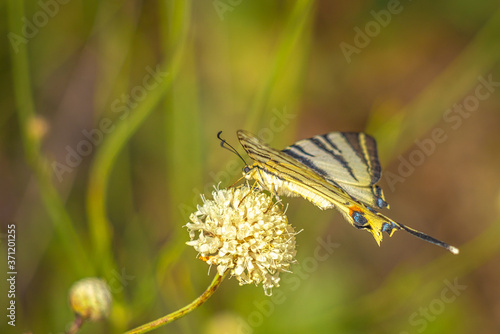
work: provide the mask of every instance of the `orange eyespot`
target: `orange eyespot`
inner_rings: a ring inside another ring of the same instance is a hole
[[[356,227],[361,228],[366,228],[368,221],[365,217],[364,214],[363,210],[359,207],[352,205],[354,206],[349,207],[349,214],[351,218],[352,218],[354,222]]]
[[[349,214],[352,218],[354,212],[357,212],[361,214],[363,213],[363,210],[359,207],[355,205],[353,205],[349,207]]]

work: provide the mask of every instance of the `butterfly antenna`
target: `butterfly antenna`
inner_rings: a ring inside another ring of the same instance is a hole
[[[224,139],[220,136],[222,132],[223,131],[219,131],[217,135],[217,138],[221,141],[220,146],[225,149],[226,149],[235,154],[243,161],[245,165],[247,165],[246,161],[243,158],[232,145],[231,145]]]
[[[421,232],[408,227],[402,224],[398,224],[399,227],[405,231],[423,240],[433,244],[444,248],[454,254],[459,254],[459,249],[444,242],[443,242]]]

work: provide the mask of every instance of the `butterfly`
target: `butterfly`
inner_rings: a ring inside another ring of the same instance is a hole
[[[348,132],[332,132],[299,141],[281,151],[271,148],[254,135],[244,130],[238,130],[237,135],[242,146],[249,156],[254,160],[254,164],[244,167],[244,177],[257,181],[260,188],[280,196],[296,197],[301,196],[322,209],[336,208],[350,224],[359,229],[366,230],[371,233],[379,246],[386,231],[391,237],[396,230],[403,230],[419,238],[444,248],[455,254],[460,253],[457,248],[395,221],[376,211],[378,209],[389,208],[382,190],[377,184],[381,177],[381,168],[378,158],[376,142],[374,138],[364,133]]]

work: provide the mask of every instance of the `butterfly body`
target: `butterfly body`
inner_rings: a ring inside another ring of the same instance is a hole
[[[375,139],[363,133],[349,133],[333,132],[302,140],[280,151],[269,147],[252,134],[240,129],[237,134],[241,144],[249,156],[255,161],[253,165],[246,167],[244,173],[246,178],[256,180],[261,188],[277,195],[293,197],[301,196],[322,209],[336,208],[350,224],[359,229],[365,229],[371,233],[379,245],[382,240],[382,233],[387,232],[391,237],[395,230],[404,230],[420,238],[448,249],[454,253],[458,253],[458,249],[394,221],[375,210],[388,207],[382,189],[376,185],[381,176],[381,168],[378,160]]]
[[[262,188],[280,196],[295,197],[301,196],[311,202],[322,210],[336,208],[339,210],[349,223],[360,229],[368,229],[373,235],[379,245],[382,239],[383,225],[387,223],[391,226],[396,223],[377,212],[371,211],[361,203],[351,198],[340,189],[336,190],[323,185],[317,175],[310,173],[309,178],[305,182],[298,184],[294,181],[294,177],[287,174],[280,174],[279,171],[273,168],[263,168],[256,164],[254,164],[246,175],[247,178],[256,180]],[[272,161],[268,165],[273,166]]]

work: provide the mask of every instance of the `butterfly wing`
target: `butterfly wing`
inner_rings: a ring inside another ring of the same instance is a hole
[[[322,209],[337,208],[350,224],[359,229],[364,229],[371,233],[379,245],[382,240],[382,233],[387,232],[391,237],[395,230],[404,230],[421,239],[447,249],[454,254],[459,254],[458,249],[432,237],[394,221],[370,208],[387,206],[381,189],[374,184],[381,178],[381,169],[378,159],[375,140],[367,134],[334,132],[302,140],[281,151],[270,148],[253,135],[243,130],[238,130],[238,138],[243,147],[255,162],[252,166],[247,166],[245,170],[246,177],[255,179],[263,188],[280,195],[304,197]]]
[[[307,199],[323,210],[335,207],[339,203],[344,203],[344,199],[350,199],[349,195],[340,187],[333,187],[330,183],[326,182],[322,176],[305,166],[297,160],[281,151],[276,150],[268,146],[262,142],[252,134],[241,129],[237,133],[239,141],[247,153],[255,162],[252,166],[246,166],[245,177],[257,180],[261,187],[270,191],[275,194],[294,197],[300,195]]]
[[[378,158],[375,139],[363,133],[343,132],[332,132],[327,134],[315,136],[308,139],[301,140],[281,151],[323,177],[327,182],[336,187],[340,187],[355,199],[369,206],[380,208],[388,207],[381,188],[376,185],[381,176],[381,168]]]

